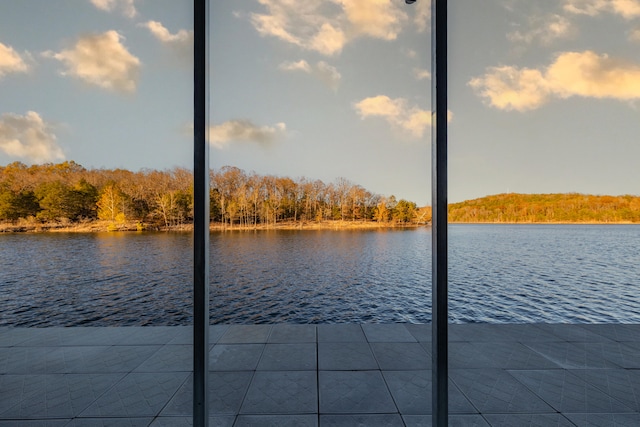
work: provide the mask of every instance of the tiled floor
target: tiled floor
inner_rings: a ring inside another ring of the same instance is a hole
[[[431,325],[301,325],[214,326],[210,327],[210,426],[431,426]],[[449,396],[450,426],[640,426],[640,325],[471,325],[450,325],[449,338],[450,367]],[[190,327],[114,328],[0,328],[0,426],[191,426],[192,394],[192,340]]]

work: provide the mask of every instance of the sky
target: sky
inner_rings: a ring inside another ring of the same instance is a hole
[[[210,121],[211,167],[236,166],[250,172],[331,182],[341,176],[378,194],[411,200],[422,206],[430,204],[431,78],[430,3],[422,0],[407,6],[403,0],[241,0],[210,2]],[[449,2],[449,202],[454,202],[507,192],[532,193],[640,194],[640,0],[453,0]],[[192,1],[177,0],[4,0],[0,2],[0,166],[16,161],[32,164],[72,160],[88,168],[166,169],[193,166],[193,23]]]

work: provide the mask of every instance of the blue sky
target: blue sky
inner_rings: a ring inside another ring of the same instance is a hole
[[[376,193],[410,199],[421,205],[430,204],[430,46],[429,3],[419,0],[410,7],[400,0],[246,0],[211,2],[211,166],[231,165],[264,174],[321,179],[327,183],[342,176]],[[481,0],[450,2],[449,104],[450,108],[449,201],[457,201],[505,192],[543,193],[640,194],[640,101],[640,0]],[[19,160],[28,164],[73,160],[89,168],[161,169],[192,165],[192,2],[168,0],[23,0],[0,2],[0,165]]]

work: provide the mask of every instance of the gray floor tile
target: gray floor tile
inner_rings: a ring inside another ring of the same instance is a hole
[[[563,413],[578,412],[608,413],[625,412],[632,411],[629,407],[614,399],[578,377],[565,370],[545,370],[523,371],[507,371],[520,382],[558,411]]]
[[[209,370],[213,371],[232,371],[255,370],[262,354],[265,344],[216,344],[210,352]]]
[[[325,414],[334,413],[396,413],[397,410],[382,376],[379,371],[320,371],[318,376],[319,380],[319,389],[320,413]]]
[[[26,347],[0,348],[0,372],[11,374],[42,374],[65,373],[98,373],[129,372],[137,367],[159,349],[159,346],[75,346],[71,347]]]
[[[323,427],[404,427],[404,424],[400,415],[396,414],[346,414],[342,415],[320,415],[320,426]]]
[[[352,324],[324,324],[320,325],[317,325],[317,330],[318,342],[366,342],[366,338],[360,325]]]
[[[573,423],[560,414],[486,414],[485,417],[491,425],[493,427],[512,427],[516,426],[521,427],[572,427]]]
[[[373,370],[378,369],[378,364],[367,342],[345,343],[323,342],[318,343],[318,366],[320,370]]]
[[[598,356],[624,368],[635,369],[640,369],[640,342],[623,342],[607,344],[605,343],[599,344],[587,344],[587,351],[592,352]]]
[[[223,344],[255,343],[266,343],[270,334],[272,326],[270,325],[231,325],[224,334],[218,341],[218,343]]]
[[[193,420],[191,416],[186,417],[157,417],[150,425],[150,427],[188,427],[193,425]],[[209,427],[233,427],[236,416],[215,416],[213,417],[209,417]]]
[[[414,369],[418,370],[431,369],[431,357],[420,343],[371,343],[370,345],[378,364],[382,370],[410,370]]]
[[[316,359],[316,343],[303,343],[301,344],[266,344],[256,370],[265,370],[269,371],[284,370],[294,371],[295,370],[316,370],[317,366]]]
[[[526,346],[543,356],[564,369],[586,369],[593,368],[598,369],[615,368],[620,366],[597,355],[596,350],[602,344],[594,343],[572,342],[545,342],[543,343],[527,343]],[[618,343],[611,342],[612,346]]]
[[[489,425],[481,415],[454,415],[449,415],[448,424],[449,427],[489,427]],[[403,419],[405,423],[406,427],[432,427],[432,415],[403,415]]]
[[[449,325],[450,332],[458,338],[452,341],[494,342],[538,342],[561,341],[559,337],[538,327],[537,324],[494,324],[478,323],[480,324],[460,325]]]
[[[318,419],[317,415],[239,415],[233,427],[318,427]]]
[[[516,412],[523,413],[544,413],[555,412],[552,408],[513,377],[503,370],[495,369],[456,369],[449,372],[450,377],[462,392],[481,413],[512,413]]]
[[[269,343],[316,343],[316,325],[277,324],[273,326],[271,333],[268,339]]]
[[[563,341],[576,342],[611,342],[613,341],[606,336],[589,331],[588,327],[583,327],[583,325],[571,324],[538,324],[537,327],[558,337]]]
[[[635,427],[640,426],[640,414],[636,413],[598,414],[599,413],[582,413],[578,414],[566,414],[566,417],[578,427]]]
[[[594,386],[608,395],[618,400],[628,406],[636,412],[640,412],[640,370],[612,369],[594,369],[592,370],[569,370],[570,373],[577,376],[589,384]]]
[[[34,420],[0,420],[0,427],[66,427],[71,420],[69,419],[56,419]]]
[[[400,413],[409,415],[432,414],[432,372],[429,370],[421,371],[384,371],[383,375],[395,403]],[[460,413],[470,414],[478,412],[458,389],[453,382],[449,381],[449,413],[453,414]]]
[[[0,337],[0,342],[4,342],[0,346],[5,346],[6,342],[10,342],[13,338],[14,344],[11,345],[46,347],[69,345],[69,342],[79,341],[88,334],[86,328],[73,328],[54,327],[50,328],[16,328],[12,338],[11,333],[4,337]]]
[[[193,371],[193,345],[164,345],[135,369],[134,372],[164,372]]]
[[[404,324],[400,323],[396,324],[363,324],[362,327],[368,342],[417,342],[416,338],[408,331]]]
[[[147,326],[143,327],[124,327],[128,333],[115,345],[162,345],[167,344],[175,338],[182,332],[181,327],[165,326]]]
[[[239,411],[244,397],[246,393],[254,372],[246,371],[244,372],[209,372],[209,401],[210,415],[220,416],[225,415],[236,415]],[[179,389],[161,413],[162,417],[191,415],[193,408],[193,377],[191,374],[188,379]]]
[[[241,414],[302,414],[317,413],[318,409],[317,381],[316,372],[308,371],[278,371],[274,372],[262,371],[256,371],[240,411]]]
[[[55,417],[73,417],[77,415],[123,378],[123,374],[56,374],[52,375],[0,375],[0,418],[16,418],[21,419]]]
[[[156,416],[172,397],[188,377],[188,373],[131,373],[126,376],[111,389],[80,414],[81,417],[91,418],[98,417],[135,417]]]
[[[432,333],[431,324],[406,324],[405,326],[408,331],[412,334],[414,338],[420,342],[432,342]]]
[[[449,344],[449,358],[450,368],[482,368],[486,367],[491,368],[514,369],[548,369],[561,368],[558,365],[522,344],[515,342],[496,341],[498,342],[453,342]]]
[[[150,425],[154,418],[142,418],[76,418],[69,423],[66,427],[146,427]]]
[[[630,342],[628,341],[640,342],[640,324],[590,324],[581,326],[592,332],[603,336],[608,339],[620,342]]]

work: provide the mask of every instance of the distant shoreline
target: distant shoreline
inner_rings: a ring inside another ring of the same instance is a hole
[[[0,233],[68,233],[137,232],[151,231],[158,232],[189,232],[193,230],[193,224],[159,228],[155,227],[148,227],[144,224],[134,222],[121,224],[116,224],[104,221],[92,221],[84,223],[70,224],[51,223],[33,224],[15,223],[0,223]],[[304,222],[286,222],[274,224],[263,224],[246,226],[211,223],[210,231],[251,231],[274,230],[346,230],[406,228],[415,228],[427,226],[430,224],[401,223],[368,221],[338,221]]]

